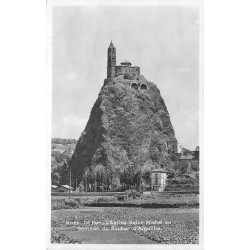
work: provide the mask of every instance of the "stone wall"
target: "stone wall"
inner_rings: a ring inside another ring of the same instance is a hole
[[[115,76],[123,75],[127,73],[127,74],[131,74],[140,75],[140,67],[133,67],[122,65],[118,65],[120,66],[116,66],[115,69]]]

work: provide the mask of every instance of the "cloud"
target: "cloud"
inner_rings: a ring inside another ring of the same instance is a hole
[[[52,136],[54,137],[65,138],[78,139],[81,133],[85,128],[86,125],[88,121],[88,118],[79,118],[78,116],[71,113],[69,113],[60,120],[62,121],[56,124],[52,124]]]
[[[188,73],[192,71],[193,70],[189,67],[184,67],[182,68],[177,68],[176,71],[179,72],[184,73]]]
[[[86,119],[80,119],[78,116],[71,113],[63,117],[62,122],[67,125],[71,126],[80,127],[81,125],[81,128],[84,124],[85,123],[86,125]]]
[[[199,131],[199,111],[197,110],[193,112],[188,111],[183,108],[182,107],[179,111],[177,116],[172,119],[173,124],[176,134],[177,138],[183,145],[185,147],[192,150],[193,149],[197,146],[199,145],[199,135],[198,137]]]

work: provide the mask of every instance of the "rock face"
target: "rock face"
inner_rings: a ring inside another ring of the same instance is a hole
[[[71,160],[72,164],[72,173],[74,177],[81,181],[86,171],[97,175],[101,172],[106,172],[107,178],[111,178],[110,183],[114,182],[118,183],[122,172],[131,170],[134,174],[139,171],[145,172],[155,168],[166,168],[170,167],[169,153],[167,143],[170,137],[175,139],[175,134],[167,108],[161,96],[156,84],[148,81],[141,75],[135,80],[124,79],[124,75],[111,79],[105,79],[104,84],[94,105],[88,122],[78,141],[73,155]]]

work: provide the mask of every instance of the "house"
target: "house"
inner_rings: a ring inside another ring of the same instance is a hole
[[[156,170],[152,170],[151,175],[151,188],[152,190],[156,190],[161,192],[164,191],[167,184],[167,175],[168,177],[167,171],[166,171],[162,169],[154,169]]]
[[[182,148],[183,148],[182,144],[178,141],[177,142],[177,153],[182,153]]]
[[[187,164],[188,168],[190,168],[192,163],[192,161],[194,158],[194,156],[190,154],[191,155],[184,156],[186,155],[182,155],[180,159],[180,162],[186,164]]]
[[[199,146],[197,146],[195,150],[196,151],[192,151],[194,152],[194,157],[195,155],[194,160],[198,160],[199,162]]]
[[[187,161],[192,161],[193,158],[194,160],[194,156],[190,154],[186,156],[184,155],[182,155],[180,159],[182,162]]]
[[[59,187],[55,185],[51,185],[51,192],[58,192],[55,190]]]
[[[58,149],[52,148],[51,151],[51,156],[59,155],[65,153],[66,150],[64,149]]]
[[[167,142],[167,146],[169,154],[170,153],[182,153],[182,148],[183,148],[182,144],[178,141],[177,140],[173,134],[170,134],[168,137]]]
[[[57,186],[56,192],[72,192],[73,191],[73,187],[71,187],[68,185],[62,185],[58,187]]]

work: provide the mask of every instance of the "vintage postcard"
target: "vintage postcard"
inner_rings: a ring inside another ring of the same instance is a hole
[[[58,1],[48,0],[47,5],[47,43],[48,81],[47,85],[48,115],[47,218],[47,249],[123,249],[148,248],[152,245],[158,249],[203,249],[203,129],[202,125],[203,109],[203,21],[203,1],[135,1],[104,1]]]

